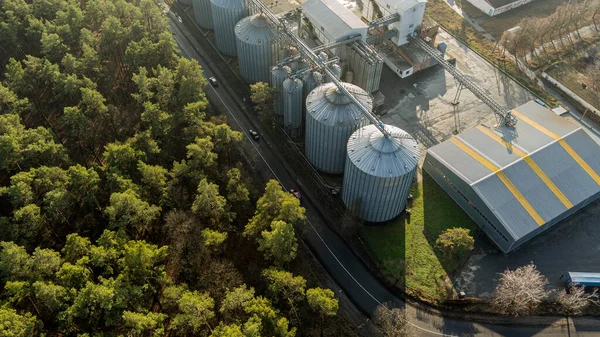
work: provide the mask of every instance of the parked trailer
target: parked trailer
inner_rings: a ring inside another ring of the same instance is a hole
[[[565,277],[567,285],[575,285],[575,284],[588,287],[600,287],[600,273],[576,272],[566,272]]]

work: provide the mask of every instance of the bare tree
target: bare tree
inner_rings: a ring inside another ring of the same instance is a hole
[[[585,308],[591,303],[598,305],[598,290],[596,289],[590,293],[586,293],[586,292],[583,286],[576,285],[572,285],[568,287],[568,291],[564,289],[559,292],[557,298],[556,302],[560,307],[562,312],[566,315],[578,315],[582,314]]]
[[[590,80],[590,84],[591,88],[595,94],[596,98],[595,104],[600,107],[600,59],[591,64],[585,69],[584,74]]]
[[[590,14],[591,23],[594,27],[597,33],[600,32],[598,25],[596,22],[596,17],[600,18],[600,2],[596,0],[587,0],[585,3],[586,12],[587,10]]]
[[[377,307],[373,315],[373,322],[379,334],[378,335],[382,337],[410,337],[414,336],[414,332],[408,321],[405,310],[397,308],[391,308],[386,304],[382,304]]]
[[[548,282],[546,278],[540,274],[535,265],[530,264],[518,268],[512,271],[508,269],[501,273],[499,282],[495,290],[492,305],[500,312],[509,315],[519,316],[528,314],[532,312],[536,309],[543,299],[547,297],[548,293],[545,288]]]

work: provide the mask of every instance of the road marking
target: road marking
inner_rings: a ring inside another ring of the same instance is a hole
[[[543,225],[545,221],[537,212],[524,196],[509,179],[501,169],[478,153],[457,137],[454,137],[449,140],[459,148],[478,162],[487,168],[495,174],[511,193],[526,211],[539,226]]]
[[[384,304],[376,298],[355,278],[333,252],[307,217],[306,221],[322,243],[337,262],[354,282],[370,297],[380,305]],[[247,133],[243,131],[244,134],[250,142],[265,164],[284,189],[287,190],[287,188],[268,163]],[[409,324],[419,330],[435,335],[445,337],[456,337],[456,335],[450,335],[429,330],[421,327],[409,321],[408,322]],[[215,89],[211,87],[232,118],[240,128],[240,129],[245,130]],[[191,57],[191,54],[188,53],[184,46],[180,43],[182,50]],[[407,301],[401,300],[401,301],[405,303]]]
[[[530,156],[530,155],[513,144],[501,137],[493,131],[481,125],[476,128],[498,143],[508,148],[515,154],[524,160],[529,166],[559,200],[567,209],[574,207],[572,203],[545,173]]]
[[[515,110],[512,110],[512,114],[516,116],[521,120],[525,122],[533,127],[539,131],[543,133],[557,141],[563,148],[579,165],[599,186],[600,184],[600,177],[570,145],[561,137],[537,123],[527,117],[521,113]]]

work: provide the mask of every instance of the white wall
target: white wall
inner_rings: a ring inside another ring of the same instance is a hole
[[[533,1],[534,0],[518,0],[516,1],[511,3],[497,8],[493,11],[493,16],[500,14],[512,9],[523,5]]]
[[[494,9],[487,1],[483,0],[468,0],[470,3],[479,9],[483,12],[490,16],[494,16]]]
[[[407,37],[414,34],[417,28],[421,25],[425,9],[425,2],[420,2],[411,7],[397,13],[400,14],[400,21],[393,24],[392,27],[396,28],[399,32],[398,37],[391,40],[398,46],[408,43]]]

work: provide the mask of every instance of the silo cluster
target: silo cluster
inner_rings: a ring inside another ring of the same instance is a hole
[[[212,14],[212,18],[217,49],[223,53],[230,56],[237,56],[235,28],[236,24],[244,17],[246,12],[243,0],[210,0],[210,7]]]
[[[262,14],[255,14],[239,21],[235,27],[238,61],[240,74],[245,81],[250,83],[263,82],[269,82],[271,77],[270,70],[276,59],[277,61],[277,50],[276,46],[277,38],[275,31],[270,26],[267,17]]]
[[[192,0],[192,4],[195,18],[196,22],[200,27],[208,29],[213,29],[213,22],[211,8],[211,4],[210,0]]]
[[[408,133],[397,127],[386,125],[385,129],[392,135],[388,136],[382,133],[373,125],[369,125],[356,131],[350,138],[347,144],[347,154],[343,184],[342,199],[348,209],[356,216],[368,222],[382,222],[390,220],[399,215],[405,207],[410,188],[415,175],[419,159],[419,148],[417,143]]]
[[[362,110],[332,83],[328,83],[318,87],[311,91],[306,100],[305,149],[307,158],[316,169],[326,173],[338,174],[343,172],[346,153],[346,145],[349,138],[355,130],[368,124],[369,122]],[[356,99],[371,112],[373,105],[373,100],[369,94],[355,85],[347,83],[341,83]]]

